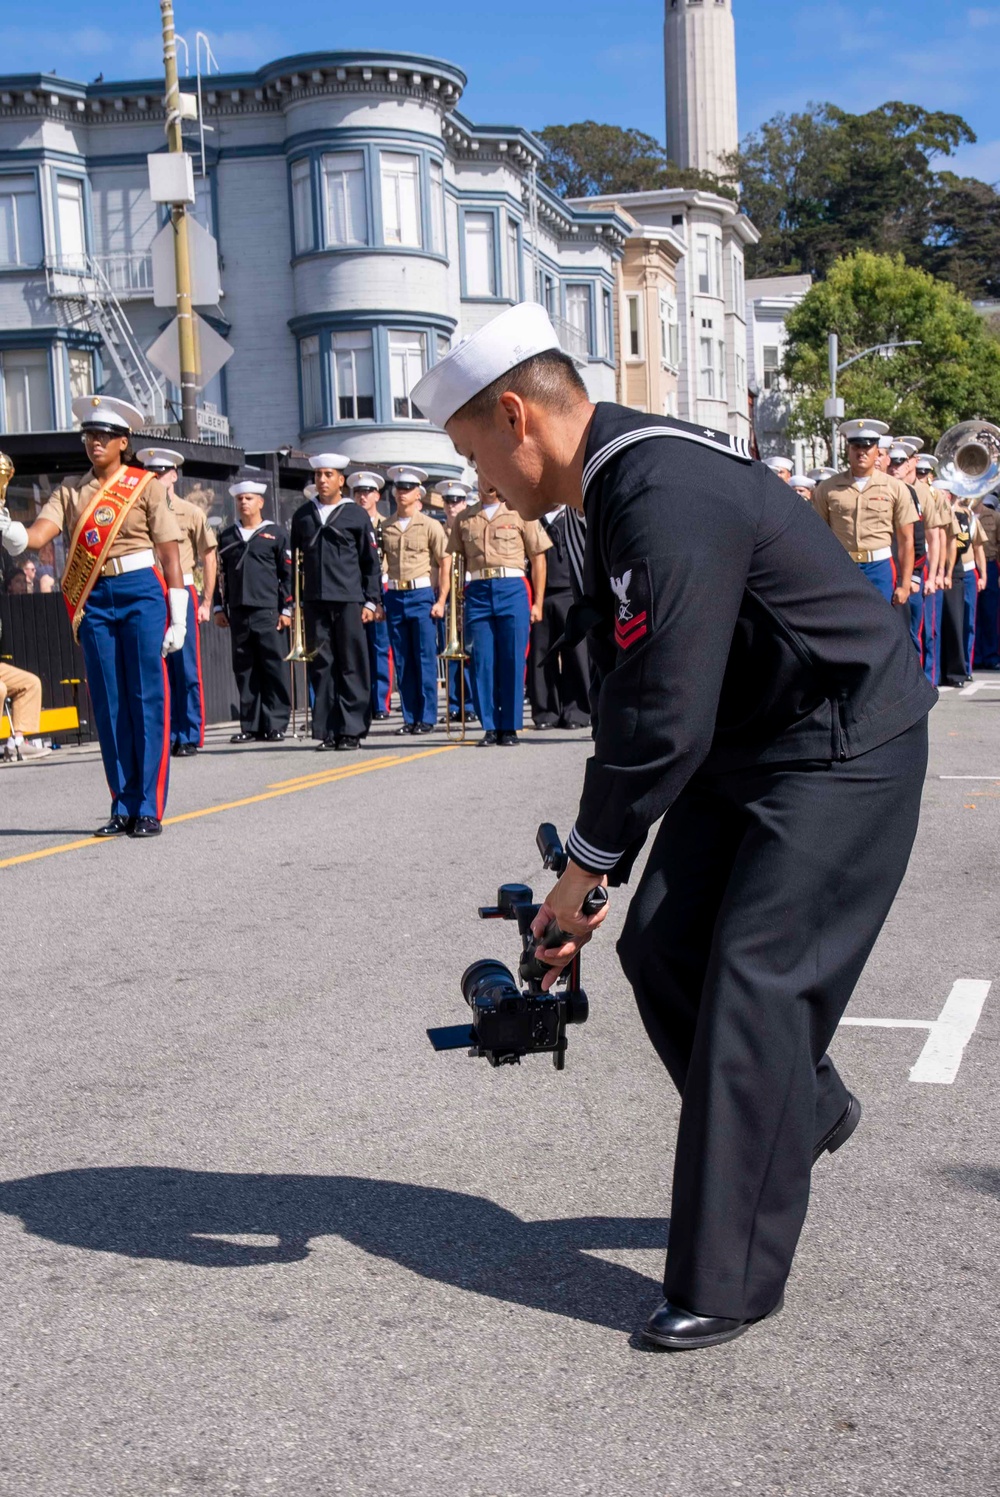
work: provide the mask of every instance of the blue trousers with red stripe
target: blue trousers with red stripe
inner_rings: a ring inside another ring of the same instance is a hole
[[[892,602],[895,583],[895,574],[893,564],[890,558],[882,561],[875,562],[859,563],[859,568],[869,579],[888,602]]]
[[[105,772],[112,799],[112,815],[162,817],[167,799],[169,764],[169,690],[166,663],[160,652],[168,619],[165,583],[157,569],[144,569],[98,580],[87,601],[78,636],[84,652],[88,684]]]
[[[196,589],[188,586],[187,631],[183,648],[166,657],[170,688],[171,743],[193,744],[201,748],[204,741],[204,706],[199,625],[197,614],[199,600]]]
[[[471,656],[473,687],[476,711],[484,731],[516,731],[523,727],[525,665],[530,633],[530,609],[526,582],[518,577],[471,581],[465,590],[465,642]]]

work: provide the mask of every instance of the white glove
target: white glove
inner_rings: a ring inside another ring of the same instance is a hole
[[[168,588],[170,617],[171,621],[165,633],[162,646],[162,655],[165,656],[182,648],[186,639],[188,605],[190,600],[188,592],[185,588],[172,588]]]
[[[28,537],[26,527],[21,523],[13,520],[6,508],[0,507],[0,541],[7,552],[12,556],[18,556],[28,548]]]

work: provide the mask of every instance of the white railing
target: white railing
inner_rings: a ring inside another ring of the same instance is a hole
[[[152,255],[148,252],[118,252],[106,255],[49,257],[46,262],[50,295],[75,297],[84,289],[93,289],[95,279],[112,291],[119,300],[124,300],[151,297],[153,293]],[[77,283],[88,280],[91,286],[82,289]]]
[[[551,320],[559,339],[562,350],[575,360],[586,362],[591,358],[586,334],[576,326],[561,316],[550,314]]]

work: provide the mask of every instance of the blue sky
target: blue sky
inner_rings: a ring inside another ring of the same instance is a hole
[[[281,8],[260,0],[175,0],[178,29],[192,38],[199,27],[209,34],[223,70],[241,70],[294,52],[361,47],[424,52],[457,62],[471,79],[461,108],[476,121],[537,126],[592,118],[663,135],[662,0],[508,0],[500,7],[462,0],[433,0],[431,5],[389,0],[342,6],[326,0],[290,0]],[[937,0],[893,0],[876,6],[856,0],[735,0],[741,132],[752,128],[779,110],[793,110],[812,100],[830,100],[850,110],[864,110],[892,97],[963,114],[980,140],[961,153],[960,169],[992,181],[1000,179],[1000,124],[994,80],[1000,47],[1000,4],[942,4]],[[88,9],[67,0],[37,0],[31,25],[10,19],[14,5],[0,8],[0,68],[5,72],[54,70],[72,77],[156,75],[160,66],[158,0],[108,0]]]

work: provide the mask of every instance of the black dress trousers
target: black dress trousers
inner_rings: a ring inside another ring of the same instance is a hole
[[[573,592],[566,590],[545,593],[542,620],[532,626],[528,672],[528,690],[534,724],[560,725],[567,727],[590,726],[589,678],[590,670],[586,643],[582,642],[550,654],[552,647],[564,633],[567,615],[573,602]]]
[[[942,598],[940,656],[940,684],[952,686],[963,685],[969,673],[965,644],[965,631],[964,564],[960,558],[953,569],[952,587],[943,591]]]
[[[236,607],[230,609],[229,618],[233,666],[239,694],[240,721],[242,732],[285,731],[289,722],[290,704],[288,668],[283,658],[289,634],[277,630],[277,614],[274,608],[250,608]]]
[[[303,605],[308,650],[316,652],[308,667],[310,685],[313,691],[312,737],[320,741],[333,737],[364,737],[369,731],[372,713],[368,648],[360,605],[356,602],[338,603],[311,602]]]
[[[662,822],[618,945],[622,966],[634,989],[645,1028],[682,1097],[664,1287],[668,1299],[699,1314],[745,1319],[768,1314],[782,1294],[808,1204],[813,1147],[844,1113],[849,1095],[826,1052],[905,872],[916,829],[927,754],[926,717],[895,738],[853,759],[825,764],[767,764],[714,774],[703,767],[685,787]]]

